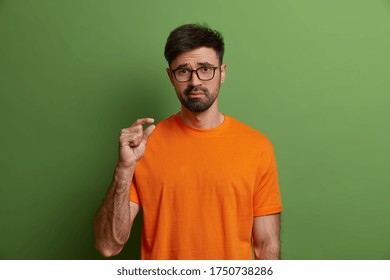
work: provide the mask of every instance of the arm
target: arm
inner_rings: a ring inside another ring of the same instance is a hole
[[[124,170],[119,167],[116,167],[113,180],[103,203],[98,212],[95,221],[95,226],[96,248],[100,254],[106,257],[110,257],[116,255],[120,252],[127,241],[130,235],[131,228],[134,220],[139,210],[139,205],[129,201],[129,190],[134,171],[132,170]]]
[[[142,125],[154,123],[153,119],[139,119],[131,127],[122,130],[119,142],[119,158],[114,173],[114,177],[103,203],[96,216],[94,226],[96,243],[96,247],[100,254],[107,257],[113,256],[119,253],[129,238],[133,222],[139,210],[139,206],[135,203],[129,201],[129,192],[135,169],[137,163],[144,153],[147,140],[156,126],[152,125],[144,130]]]
[[[280,213],[271,215],[259,216],[254,218],[253,227],[253,235],[254,247],[255,259],[260,260],[260,259],[267,260],[275,260],[280,259]]]

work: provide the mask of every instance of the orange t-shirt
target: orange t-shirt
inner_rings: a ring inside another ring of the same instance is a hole
[[[202,130],[186,125],[177,114],[159,123],[147,142],[145,154],[138,163],[130,190],[130,200],[140,205],[143,210],[142,259],[252,259],[252,230],[254,217],[282,212],[282,208],[277,176],[276,164],[272,144],[263,134],[228,116],[221,125],[214,129]]]

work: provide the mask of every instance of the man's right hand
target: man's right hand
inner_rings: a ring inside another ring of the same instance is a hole
[[[154,119],[150,118],[143,118],[136,121],[128,128],[122,129],[120,133],[119,144],[119,151],[118,166],[126,168],[135,167],[136,163],[140,160],[144,153],[146,144],[149,137],[155,129]],[[149,124],[150,126],[145,129],[142,127]]]
[[[119,253],[129,238],[133,222],[139,210],[139,205],[129,201],[129,192],[136,165],[145,152],[146,144],[155,127],[153,118],[143,118],[138,120],[128,128],[121,130],[119,141],[119,154],[117,164],[114,173],[113,180],[95,219],[96,248],[102,255],[108,257],[113,256]],[[147,125],[150,125],[145,129],[143,127]]]

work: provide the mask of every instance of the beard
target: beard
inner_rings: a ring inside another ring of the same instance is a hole
[[[209,90],[207,88],[203,87],[195,87],[191,86],[187,88],[183,91],[183,96],[180,100],[181,104],[187,109],[192,112],[198,113],[203,112],[209,109],[213,104],[218,96],[219,90],[220,89],[217,89],[217,93],[213,95],[214,94],[210,94]],[[204,94],[205,95],[200,98],[194,97],[189,97],[190,92],[198,92],[200,91],[204,93]]]

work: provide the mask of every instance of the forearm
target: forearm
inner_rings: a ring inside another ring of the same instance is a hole
[[[117,165],[114,173],[113,180],[107,193],[104,201],[96,216],[95,223],[96,246],[98,251],[105,256],[112,256],[118,254],[128,240],[130,233],[132,224],[131,217],[131,212],[129,202],[129,191],[134,172],[134,167],[128,167],[125,168]]]
[[[255,248],[255,259],[258,260],[279,260],[280,258],[280,244],[279,240],[275,240],[273,241],[265,242],[261,244],[256,245]]]
[[[254,218],[253,236],[254,250],[255,258],[263,260],[276,260],[280,259],[280,214],[271,214],[273,215],[259,216]]]

